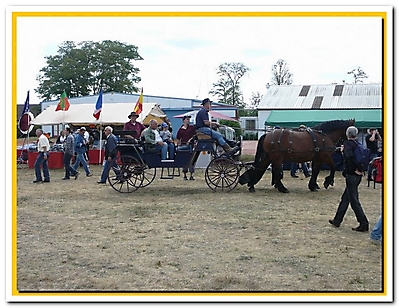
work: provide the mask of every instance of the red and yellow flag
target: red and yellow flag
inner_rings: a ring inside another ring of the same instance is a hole
[[[69,109],[70,105],[69,101],[66,94],[65,89],[60,98],[60,100],[55,110],[56,111],[62,110],[67,111]]]
[[[140,114],[142,112],[143,108],[143,87],[141,90],[141,93],[135,106],[133,111],[137,113],[135,114]]]

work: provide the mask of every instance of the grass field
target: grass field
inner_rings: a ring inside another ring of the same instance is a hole
[[[18,169],[17,220],[17,285],[19,291],[167,291],[241,291],[276,292],[280,291],[347,292],[361,291],[383,292],[382,249],[368,241],[369,233],[352,232],[351,228],[358,225],[350,207],[340,228],[333,227],[327,222],[334,214],[344,188],[344,180],[340,173],[336,174],[335,186],[315,192],[309,191],[303,174],[297,179],[289,177],[287,171],[283,181],[291,193],[283,195],[270,185],[271,175],[268,170],[253,194],[240,184],[230,193],[214,193],[206,186],[203,170],[196,170],[195,181],[183,181],[181,176],[168,181],[156,178],[152,184],[129,194],[119,194],[109,186],[96,184],[101,172],[102,166],[91,166],[94,177],[88,178],[82,175],[76,180],[62,181],[63,170],[51,170],[51,183],[33,184],[34,170],[25,168]],[[382,193],[380,184],[373,190],[364,180],[359,187],[360,199],[372,227],[381,213]],[[318,179],[320,185],[328,172],[322,171]]]

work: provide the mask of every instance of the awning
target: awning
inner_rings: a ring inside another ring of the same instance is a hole
[[[279,126],[287,128],[298,127],[302,124],[309,126],[313,126],[326,121],[335,120],[342,120],[355,119],[355,126],[359,128],[382,127],[382,109],[343,109],[338,110],[272,110],[264,125],[275,126]]]
[[[134,104],[124,103],[111,103],[103,105],[99,120],[97,120],[93,117],[94,105],[92,104],[71,104],[71,105],[68,111],[55,111],[57,105],[51,106],[44,110],[31,121],[31,124],[38,125],[52,125],[63,124],[61,123],[76,125],[80,126],[90,124],[107,124],[111,125],[122,124],[129,121],[128,116],[134,107]],[[149,121],[148,118],[155,118],[159,120],[166,116],[158,104],[154,103],[143,103],[143,110],[138,119],[138,120],[144,124]]]

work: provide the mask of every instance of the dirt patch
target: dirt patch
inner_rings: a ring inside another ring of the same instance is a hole
[[[368,233],[355,232],[350,229],[358,224],[350,208],[340,228],[334,228],[327,221],[333,217],[344,188],[344,180],[338,172],[334,187],[316,192],[309,191],[302,173],[298,179],[290,178],[287,171],[283,181],[291,193],[283,195],[270,185],[271,175],[269,170],[252,194],[240,184],[231,193],[214,193],[206,186],[203,170],[196,170],[195,181],[183,181],[182,177],[162,181],[158,175],[153,183],[130,194],[119,194],[108,185],[100,185],[96,183],[101,173],[102,166],[90,166],[95,176],[88,178],[83,175],[77,180],[62,181],[63,170],[51,170],[51,183],[33,184],[34,170],[25,168],[18,169],[17,223],[17,283],[19,291],[235,291],[371,291],[382,292],[382,249],[368,241]],[[381,185],[374,189],[362,181],[359,191],[361,201],[372,227],[380,215],[382,200]],[[328,172],[322,172],[319,178],[319,186]]]

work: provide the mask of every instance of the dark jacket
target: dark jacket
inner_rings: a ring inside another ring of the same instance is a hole
[[[118,152],[117,147],[117,140],[116,136],[111,133],[111,134],[107,136],[105,147],[105,159],[107,159],[110,155],[112,159],[116,157]]]
[[[347,140],[343,142],[344,148],[343,154],[344,156],[344,169],[343,174],[344,176],[349,175],[356,175],[355,171],[360,168],[356,166],[354,154],[354,149],[359,145],[353,140]]]

